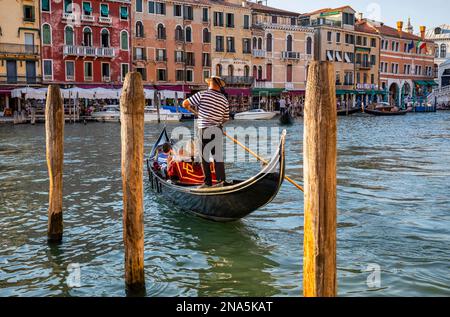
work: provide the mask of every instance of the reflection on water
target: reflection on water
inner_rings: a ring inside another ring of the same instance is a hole
[[[392,118],[359,116],[339,119],[338,206],[338,266],[339,294],[345,296],[450,295],[449,260],[450,214],[449,188],[450,164],[450,112]],[[120,174],[120,126],[112,124],[67,125],[65,133],[64,205],[65,241],[60,245],[48,246],[46,242],[48,185],[45,157],[44,126],[0,126],[0,296],[125,296],[123,269],[121,181]],[[297,296],[301,295],[303,222],[302,194],[288,184],[284,184],[281,192],[275,201],[242,221],[229,224],[216,224],[181,213],[153,194],[145,179],[145,268],[148,296]],[[294,179],[302,180],[302,124],[298,123],[288,129],[287,173]],[[243,165],[227,166],[229,178],[242,178],[257,173],[259,164]],[[367,285],[368,267],[375,263],[381,267],[381,287],[371,290]],[[150,149],[162,126],[146,125],[146,151]],[[68,265],[79,264],[81,287],[69,287],[66,281],[74,276]],[[278,126],[276,121],[256,123],[259,126]]]

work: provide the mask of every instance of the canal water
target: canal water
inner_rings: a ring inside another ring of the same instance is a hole
[[[340,296],[450,296],[450,111],[434,114],[410,114],[404,117],[381,118],[362,115],[339,119],[338,198],[338,287]],[[0,126],[0,296],[125,296],[123,262],[121,177],[120,172],[120,125],[91,123],[87,125],[67,124],[65,130],[64,213],[65,232],[63,245],[49,247],[46,242],[48,186],[43,125]],[[148,296],[300,296],[302,292],[303,199],[301,192],[286,182],[275,201],[242,221],[228,224],[212,223],[178,211],[153,194],[146,178],[145,183],[145,270]],[[302,179],[302,144],[303,124],[299,122],[288,128],[287,153],[287,174],[298,181]],[[258,164],[227,166],[229,178],[242,178],[258,172]],[[150,149],[162,126],[146,125],[146,151]],[[257,126],[276,127],[277,121],[257,123]]]

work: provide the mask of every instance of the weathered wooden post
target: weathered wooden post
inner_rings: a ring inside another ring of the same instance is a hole
[[[305,184],[304,199],[304,248],[303,271],[303,288],[305,297],[331,297],[336,296],[337,290],[336,265],[336,224],[337,220],[336,197],[337,123],[335,80],[334,65],[330,62],[315,62],[310,63],[306,94],[306,100],[304,120],[304,180]]]
[[[49,85],[48,90],[45,112],[46,146],[46,152],[49,175],[50,180],[49,195],[48,224],[48,242],[61,242],[63,235],[63,215],[62,211],[63,205],[63,168],[64,152],[63,148],[64,136],[64,111],[63,102],[59,86],[55,85]]]
[[[145,99],[141,75],[137,71],[126,75],[120,100],[121,120],[122,173],[123,193],[123,229],[125,253],[125,279],[127,290],[134,292],[145,289],[144,264],[144,233],[143,210],[143,175],[144,153],[144,115]]]

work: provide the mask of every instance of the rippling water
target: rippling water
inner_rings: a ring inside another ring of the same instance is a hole
[[[338,274],[339,296],[449,296],[450,289],[450,112],[391,118],[357,116],[339,119],[338,206]],[[65,126],[64,210],[64,243],[58,246],[48,246],[46,242],[48,185],[45,157],[44,126],[0,126],[0,296],[124,296],[120,154],[120,126],[112,124],[93,124]],[[303,202],[302,194],[288,183],[284,184],[281,192],[273,203],[240,222],[229,224],[216,224],[176,211],[153,194],[145,179],[145,269],[148,296],[300,296],[302,280]],[[302,122],[288,128],[287,172],[292,178],[302,180]],[[68,287],[67,280],[70,274],[69,264],[79,263],[81,271],[81,287]],[[365,270],[378,265],[381,270],[381,286],[369,287],[366,282],[370,273]],[[150,149],[152,141],[159,133],[161,127],[148,125],[146,129],[146,148]],[[242,166],[229,167],[229,176],[242,176]],[[256,172],[259,167],[255,162],[250,169],[246,166],[246,176]],[[278,124],[274,121],[257,124],[270,127]]]

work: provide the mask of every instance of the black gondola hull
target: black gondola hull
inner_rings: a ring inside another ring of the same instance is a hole
[[[406,115],[408,111],[406,110],[404,110],[396,112],[386,112],[377,110],[365,109],[365,112],[372,115],[379,116],[397,116]]]

